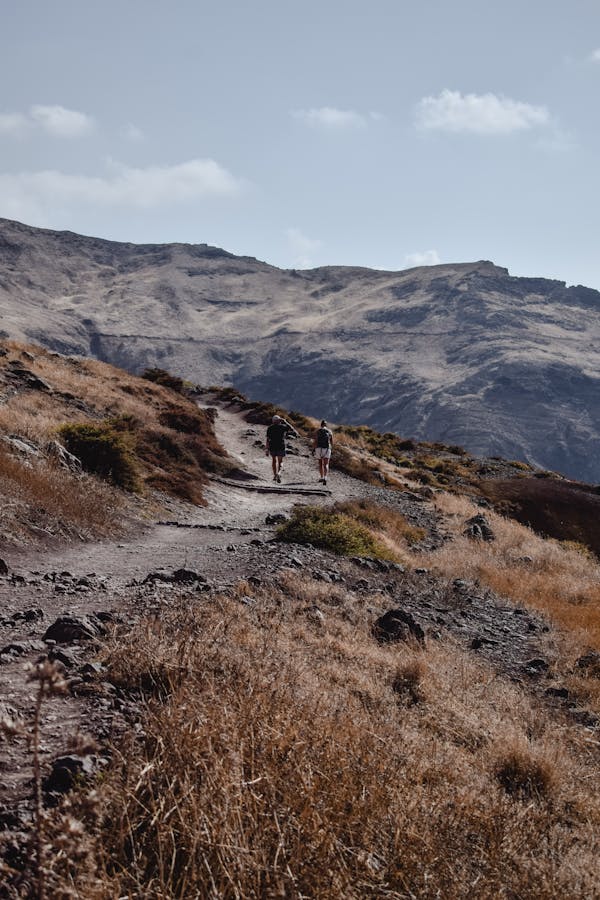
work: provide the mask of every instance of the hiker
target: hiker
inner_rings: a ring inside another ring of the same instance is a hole
[[[317,458],[319,465],[319,474],[320,472],[319,482],[326,485],[329,472],[329,467],[333,443],[333,435],[325,420],[322,420],[320,425],[315,434],[313,441],[313,455]]]
[[[266,442],[266,454],[271,456],[272,461],[273,481],[281,484],[281,471],[283,460],[286,454],[286,450],[285,439],[287,435],[293,435],[298,438],[296,430],[284,419],[278,415],[273,415],[272,422],[267,429]]]

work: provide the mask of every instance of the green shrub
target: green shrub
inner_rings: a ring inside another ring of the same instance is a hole
[[[80,460],[84,470],[107,480],[128,491],[138,491],[140,487],[138,472],[133,452],[133,440],[130,433],[123,433],[116,430],[114,421],[95,424],[87,423],[67,424],[60,427],[58,432],[67,449]]]
[[[277,536],[280,540],[291,543],[307,544],[345,556],[367,556],[385,559],[395,559],[394,554],[371,533],[368,528],[349,516],[332,508],[308,507],[296,507],[290,520],[278,528]]]
[[[143,372],[141,377],[154,383],[170,389],[180,394],[185,392],[185,384],[184,380],[177,376],[171,374],[165,370],[158,368],[148,368]]]

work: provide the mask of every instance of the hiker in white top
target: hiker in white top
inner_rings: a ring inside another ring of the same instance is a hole
[[[319,465],[319,482],[326,485],[329,472],[329,466],[333,444],[333,435],[325,420],[322,420],[320,426],[315,433],[313,441],[313,454],[317,458]]]

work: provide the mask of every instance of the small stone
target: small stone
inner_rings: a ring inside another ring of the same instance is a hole
[[[265,522],[268,525],[282,524],[289,521],[289,516],[283,513],[274,513],[266,515]]]
[[[550,686],[545,691],[545,695],[551,696],[563,699],[568,699],[569,695],[569,691],[566,687]]]

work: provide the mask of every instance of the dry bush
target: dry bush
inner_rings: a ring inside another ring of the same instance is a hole
[[[25,464],[0,448],[0,488],[4,501],[0,519],[0,531],[5,537],[24,538],[41,529],[49,534],[85,537],[100,537],[120,533],[123,527],[124,502],[119,492],[89,476],[78,477],[48,462],[41,460],[32,464]]]
[[[528,746],[518,746],[505,749],[500,752],[494,766],[494,774],[499,782],[508,794],[524,799],[532,798],[539,799],[551,796],[555,788],[557,779],[557,768],[547,755],[532,751]]]
[[[599,770],[594,754],[573,755],[570,732],[556,727],[516,686],[506,682],[454,646],[435,643],[424,650],[403,646],[381,647],[371,638],[369,605],[335,587],[335,602],[318,628],[302,610],[325,598],[323,585],[288,574],[280,584],[255,595],[254,607],[241,606],[237,597],[249,589],[210,600],[170,599],[154,620],[134,630],[109,652],[107,662],[121,688],[150,698],[142,728],[124,741],[99,789],[100,826],[88,836],[94,845],[89,882],[101,885],[86,897],[142,896],[146,898],[382,897],[507,898],[546,900],[560,896],[596,896],[600,890],[597,862],[600,806],[588,786]],[[533,792],[527,804],[505,791],[497,781],[497,747],[508,734],[543,759],[547,747],[557,746],[570,778],[553,780],[544,798]],[[420,703],[402,705],[392,687],[399,670],[423,691]]]
[[[353,518],[371,529],[381,533],[388,538],[401,543],[405,542],[410,546],[423,540],[426,535],[425,529],[410,524],[403,515],[393,508],[385,507],[368,500],[357,500],[335,503],[335,509]]]

